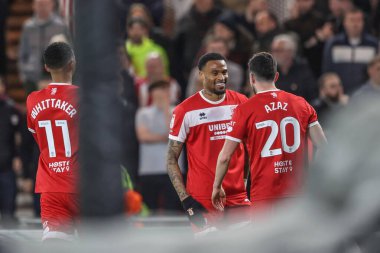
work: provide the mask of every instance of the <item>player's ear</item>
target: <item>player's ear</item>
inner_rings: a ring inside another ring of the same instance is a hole
[[[250,80],[250,84],[252,85],[256,82],[255,77],[253,73],[250,73],[249,76]]]
[[[276,72],[274,79],[274,83],[276,83],[279,77],[279,72]]]
[[[48,72],[50,73],[51,72],[47,65],[45,63],[44,65],[44,69]]]
[[[204,75],[204,72],[200,70],[199,69],[198,75],[199,73],[199,79],[202,80],[203,83],[205,77]]]
[[[75,69],[76,64],[75,60],[71,60],[68,64],[68,66],[70,71],[74,71]]]

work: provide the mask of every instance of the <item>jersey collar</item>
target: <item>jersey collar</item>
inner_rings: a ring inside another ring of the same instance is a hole
[[[202,98],[202,99],[211,104],[219,104],[221,103],[225,100],[226,96],[226,92],[223,97],[223,98],[217,101],[213,101],[208,99],[204,96],[202,91],[204,91],[202,90],[200,91],[199,92],[199,93]]]
[[[269,92],[280,91],[280,89],[270,89],[272,90],[268,90],[257,92],[256,94],[264,93]]]
[[[48,85],[72,85],[69,83],[51,83]]]

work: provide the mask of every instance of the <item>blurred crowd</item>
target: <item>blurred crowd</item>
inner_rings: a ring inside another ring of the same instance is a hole
[[[251,0],[239,1],[217,0],[138,0],[132,1],[119,1],[122,6],[120,45],[118,49],[122,68],[121,73],[123,82],[120,99],[125,117],[123,143],[124,147],[122,164],[127,168],[149,208],[156,211],[178,211],[181,207],[166,172],[165,158],[171,113],[175,105],[202,89],[195,63],[204,52],[216,52],[226,56],[229,76],[228,87],[252,97],[247,78],[247,62],[254,52],[267,51],[274,55],[278,63],[279,78],[276,84],[278,88],[303,97],[315,107],[322,125],[328,134],[327,114],[337,113],[348,104],[371,97],[380,97],[380,61],[379,50],[380,28],[380,0]],[[24,105],[16,104],[7,96],[6,65],[4,38],[0,45],[0,206],[2,220],[13,220],[15,212],[15,200],[17,192],[32,192],[38,156],[38,148],[26,128]],[[33,16],[24,23],[20,39],[18,55],[19,78],[27,94],[46,86],[50,82],[43,68],[41,53],[46,46],[53,41],[73,42],[73,5],[71,0],[33,0]],[[6,11],[0,15],[0,29],[3,34],[6,15]],[[39,215],[39,196],[34,195],[35,216]],[[13,1],[2,0],[3,10]]]

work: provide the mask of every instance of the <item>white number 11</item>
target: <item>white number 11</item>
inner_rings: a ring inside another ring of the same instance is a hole
[[[49,120],[46,120],[42,121],[38,121],[38,123],[39,127],[44,128],[46,133],[48,146],[49,154],[50,157],[56,157],[55,143],[54,140],[51,121]],[[66,120],[55,120],[55,126],[60,127],[62,128],[63,142],[64,142],[65,156],[67,157],[71,157],[71,143],[70,141],[68,128]]]

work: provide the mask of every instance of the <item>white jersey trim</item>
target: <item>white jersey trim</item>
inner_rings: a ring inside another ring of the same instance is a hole
[[[236,138],[226,135],[225,138],[226,139],[236,142],[241,143],[241,140],[237,138]]]
[[[212,107],[190,111],[185,114],[184,121],[186,118],[188,125],[188,127],[192,127],[207,123],[217,122],[220,121],[231,120],[234,109],[239,105],[235,104],[233,105],[226,105],[222,106]]]
[[[204,96],[202,91],[204,91],[202,90],[200,91],[199,92],[199,93],[202,98],[203,99],[207,102],[211,104],[218,104],[222,103],[225,99],[226,98],[226,94],[224,94],[223,98],[217,101],[213,101],[208,99]]]
[[[184,144],[185,141],[186,140],[178,136],[174,136],[169,134],[169,137],[168,138],[175,141],[183,142]]]
[[[48,85],[72,85],[69,83],[51,83]]]
[[[316,121],[311,123],[308,125],[309,128],[315,126],[315,125],[319,125],[319,123],[320,122]]]
[[[35,133],[36,133],[34,129],[28,128],[29,131],[34,134]]]
[[[267,90],[258,92],[255,94],[259,94],[269,92],[280,91],[280,89],[270,89],[272,90]]]

